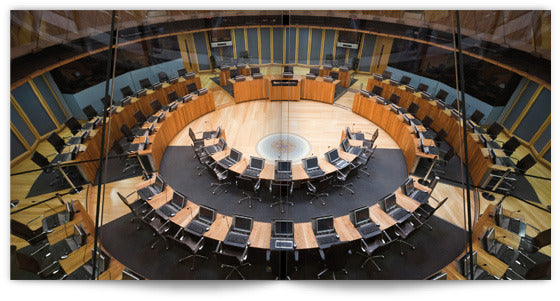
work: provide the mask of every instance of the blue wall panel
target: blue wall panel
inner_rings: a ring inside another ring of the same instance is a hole
[[[307,63],[308,52],[309,34],[309,29],[307,28],[300,28],[299,30],[298,53],[298,63],[306,65]]]
[[[10,115],[11,121],[24,138],[26,140],[27,144],[31,146],[35,142],[36,138],[35,137],[25,122],[19,114],[11,104],[10,105]]]
[[[263,64],[267,64],[271,63],[270,41],[270,28],[269,28],[264,27],[260,29],[261,41],[261,63]]]
[[[199,68],[199,70],[210,70],[209,60],[207,46],[205,37],[206,33],[202,32],[198,32],[200,33],[194,33],[193,36],[196,50]],[[156,75],[157,77],[157,72]]]
[[[65,115],[63,110],[58,103],[42,76],[40,76],[33,79],[33,81],[39,91],[39,92],[55,116],[55,117],[60,124],[64,123],[66,119],[66,115]]]
[[[257,28],[249,28],[247,29],[248,49],[249,55],[251,59],[251,64],[258,64],[259,62],[258,57],[259,59],[258,46],[258,32]]]
[[[47,113],[41,104],[39,100],[28,83],[26,83],[13,90],[12,89],[12,94],[19,105],[28,117],[33,125],[36,129],[38,133],[42,136],[46,134],[51,131],[56,129],[56,126]]]
[[[550,141],[551,137],[551,128],[550,124],[549,124],[546,129],[542,132],[541,136],[535,141],[534,146],[535,150],[540,153],[546,144]]]
[[[295,57],[296,37],[296,28],[291,27],[286,29],[286,64],[291,64],[295,63]]]
[[[373,35],[366,34],[364,38],[364,41],[362,47],[362,55],[359,64],[359,71],[368,72],[370,71],[370,67],[372,60],[373,51],[375,46],[376,37],[377,36]],[[394,76],[393,79],[397,79]]]
[[[283,53],[284,49],[283,36],[283,29],[281,28],[274,28],[273,31],[273,47],[274,51],[273,53],[274,59],[274,63],[281,64],[283,61]]]
[[[325,37],[323,57],[323,64],[331,64],[331,62],[330,61],[326,61],[327,55],[332,55],[334,59],[333,51],[333,47],[335,42],[334,40],[335,32],[334,30],[325,30]]]
[[[515,130],[513,134],[526,141],[530,141],[534,135],[546,120],[550,114],[551,106],[551,95],[550,90],[542,89],[540,93],[529,109],[524,117]]]
[[[349,67],[350,70],[352,66],[352,64],[353,58],[357,58],[358,56],[359,49],[349,49],[349,53],[348,60],[347,59],[346,63]]]
[[[242,29],[235,29],[235,41],[237,54],[237,58],[239,58],[241,52],[246,50],[245,47],[245,37],[244,30]]]
[[[27,150],[23,144],[11,130],[10,133],[10,160],[12,160],[22,154]]]
[[[551,163],[551,147],[543,156],[544,159]]]
[[[311,47],[310,56],[310,65],[319,65],[320,63],[320,57],[321,49],[320,49],[322,37],[322,30],[320,29],[312,29]]]
[[[502,123],[505,128],[509,130],[513,125],[527,104],[538,87],[538,84],[532,81],[530,81],[523,93],[521,95],[517,102],[514,106],[509,114],[506,118]]]

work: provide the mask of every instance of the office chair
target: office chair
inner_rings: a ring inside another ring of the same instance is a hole
[[[31,157],[31,161],[35,163],[37,165],[47,174],[51,174],[55,170],[50,164],[49,160],[44,156],[37,151],[34,151]],[[48,185],[52,186],[55,184],[60,184],[61,180],[60,176],[59,176],[58,172],[55,172],[55,178]]]
[[[159,80],[161,83],[170,81],[168,76],[165,72],[161,71],[163,72],[159,72],[158,75]]]
[[[111,106],[111,99],[110,95],[106,96],[105,96],[100,99],[101,104],[102,102],[103,108],[110,108]]]
[[[72,135],[76,135],[81,129],[82,127],[81,125],[75,117],[71,117],[65,121],[65,125],[69,128],[72,134]]]
[[[31,222],[36,221],[37,217],[26,224],[20,222],[14,219],[10,219],[10,235],[14,235],[27,241],[30,245],[34,245],[43,242],[47,237],[49,231],[45,231],[42,227],[33,230],[28,226]]]
[[[172,91],[167,94],[168,103],[170,104],[175,101],[180,99],[179,98],[179,97],[176,91]]]
[[[309,73],[311,73],[317,76],[319,76],[319,69],[320,71],[319,67],[310,67],[310,69]]]
[[[112,149],[119,158],[122,163],[123,161],[124,167],[122,170],[122,173],[127,173],[129,170],[137,168],[141,168],[139,161],[139,158],[135,157],[124,156],[129,152],[126,149],[131,145],[129,144],[126,145],[126,148],[121,145],[120,141],[116,140],[115,140],[112,146]]]
[[[363,140],[363,144],[362,145],[366,150],[368,149],[372,150],[375,142],[378,137],[379,133],[379,129],[377,128],[375,132],[374,132],[369,140]]]
[[[350,243],[340,243],[330,246],[325,252],[321,249],[318,250],[324,265],[324,268],[321,272],[317,274],[317,279],[320,279],[321,276],[327,272],[331,272],[332,274],[333,280],[336,280],[335,273],[341,270],[347,276],[348,272],[345,268],[347,264],[348,258],[351,254]]]
[[[214,164],[212,168],[210,165],[206,165],[208,172],[219,182],[213,182],[209,185],[212,187],[215,187],[213,191],[212,192],[213,195],[215,195],[217,190],[221,187],[225,185],[231,185],[232,183],[228,181],[227,181],[229,177],[229,170],[223,168],[217,164]],[[225,190],[223,191],[226,193],[229,191]]]
[[[260,67],[252,67],[250,68],[251,72],[252,75],[257,73],[261,73],[260,71]]]
[[[88,105],[82,109],[83,113],[87,116],[88,120],[89,120],[93,119],[97,117],[97,112],[93,107],[92,105]]]
[[[185,76],[187,72],[186,73],[186,69],[182,68],[184,69],[178,69],[177,72],[179,77],[185,77]]]
[[[339,78],[339,73],[335,71],[331,71],[330,73],[329,71],[329,76],[333,78],[333,80],[338,80]]]
[[[511,156],[516,149],[521,145],[520,141],[514,136],[512,136],[509,140],[502,144],[502,148],[504,152],[507,156]]]
[[[194,92],[198,91],[198,89],[196,83],[192,82],[194,83],[191,83],[187,84],[187,88],[188,94],[196,93]]]
[[[486,132],[490,137],[492,140],[496,140],[497,136],[503,131],[503,126],[498,123],[494,122],[486,131]]]
[[[451,108],[460,110],[462,108],[464,101],[458,102],[458,99],[455,99],[451,105]],[[459,108],[458,106],[459,104]]]
[[[390,79],[392,76],[392,72],[386,70],[384,71],[383,71],[382,75],[383,79]]]
[[[123,134],[128,142],[132,142],[135,138],[148,135],[149,130],[147,129],[143,129],[136,127],[132,129],[131,129],[125,124],[123,124],[120,129]]]
[[[281,213],[285,213],[284,204],[294,206],[293,202],[289,201],[289,198],[292,194],[294,185],[293,181],[286,182],[282,182],[270,181],[269,187],[269,191],[272,195],[272,200],[277,199],[278,201],[270,203],[271,208],[276,205],[280,205]]]
[[[435,99],[437,99],[441,100],[445,102],[446,97],[448,96],[448,92],[444,90],[440,89],[437,93],[435,97]]]
[[[284,272],[287,280],[291,280],[291,275],[298,270],[297,266],[299,259],[298,251],[275,251],[267,250],[266,255],[266,261],[268,265],[273,276],[275,276],[275,280],[279,280],[281,276],[282,269],[284,268]],[[281,256],[285,256],[285,260],[282,260]]]
[[[293,70],[293,66],[284,66],[283,71],[285,73],[291,73],[295,72]]]
[[[411,102],[407,110],[408,112],[409,113],[416,117],[416,115],[420,107],[419,106],[419,105],[414,102]]]
[[[442,128],[437,134],[434,138],[435,141],[438,146],[442,144],[447,136],[447,132]]]
[[[426,202],[422,204],[417,208],[420,210],[416,210],[412,213],[416,215],[416,217],[422,222],[422,226],[426,226],[429,230],[433,229],[428,223],[431,218],[438,209],[443,206],[448,199],[448,197],[444,198],[441,202],[436,199],[432,197],[431,198],[436,202],[437,206],[433,207],[428,203],[430,202]],[[436,180],[434,178],[434,180],[432,182]]]
[[[230,78],[234,78],[240,74],[238,70],[239,69],[231,69],[230,72]]]
[[[380,259],[384,259],[384,255],[375,255],[376,251],[387,244],[384,236],[386,235],[384,231],[380,231],[379,234],[367,239],[361,238],[360,241],[360,247],[361,253],[359,252],[358,254],[366,258],[362,264],[361,264],[360,268],[364,268],[369,261],[376,267],[379,272],[382,270],[375,260],[375,259],[379,258]]]
[[[417,88],[416,90],[422,92],[427,92],[427,91],[429,88],[429,86],[425,84],[421,83],[420,83]]]
[[[130,86],[127,85],[127,86],[122,87],[120,90],[123,95],[123,97],[131,96],[131,98],[134,94],[134,93],[130,87]]]
[[[370,160],[374,155],[374,154],[377,147],[376,145],[372,150],[363,156],[358,156],[356,159],[355,163],[358,167],[357,166],[358,172],[360,172],[366,174],[369,178],[370,174],[370,173],[366,171],[368,168],[368,164]],[[358,173],[357,177],[359,177],[359,173]]]
[[[371,93],[378,96],[381,96],[383,91],[383,88],[380,86],[375,85],[373,88]]]
[[[409,246],[411,250],[415,250],[416,248],[414,245],[406,241],[405,242],[405,238],[409,236],[413,231],[417,229],[415,225],[408,224],[408,220],[402,223],[402,225],[396,224],[385,230],[387,240],[386,243],[389,244],[398,243],[400,250],[400,255],[402,256],[404,255],[403,246]],[[400,226],[404,226],[404,230],[402,227]],[[401,237],[402,234],[405,237]]]
[[[408,85],[410,83],[411,79],[410,77],[406,76],[402,76],[400,80],[400,84],[404,85]]]
[[[223,245],[222,241],[219,241],[218,245],[214,253],[218,262],[221,264],[221,268],[228,267],[230,270],[225,279],[225,280],[229,279],[229,278],[234,271],[240,276],[242,280],[246,280],[240,270],[241,267],[248,266],[252,265],[246,261],[248,256],[248,244],[243,249],[239,248],[235,248],[227,247]]]
[[[50,246],[47,241],[44,245],[30,245],[16,250],[14,255],[16,265],[19,269],[34,273],[41,278],[46,279],[59,279],[64,273],[62,268],[58,262],[58,258],[54,258],[54,256],[50,256]]]
[[[392,103],[396,105],[400,105],[399,104],[401,97],[398,95],[394,93],[390,96],[389,101]]]
[[[518,161],[515,167],[517,172],[523,175],[527,173],[525,172],[530,169],[532,167],[537,163],[536,159],[530,154],[526,154],[522,159]],[[516,158],[511,158],[514,159]]]
[[[320,200],[324,207],[326,203],[323,197],[327,197],[330,195],[326,192],[320,192],[326,190],[331,186],[332,175],[328,175],[316,181],[307,180],[306,184],[307,190],[306,195],[309,196],[311,195],[313,197],[308,201],[312,205],[314,200]]]
[[[158,99],[154,99],[154,100],[150,102],[150,105],[153,111],[153,114],[155,114],[162,109],[162,106]]]
[[[521,237],[521,241],[519,247],[521,249],[526,252],[531,253],[536,253],[542,248],[551,244],[551,229],[549,229],[539,232],[535,237],[531,238],[527,236]]]
[[[46,139],[55,149],[57,153],[61,153],[64,149],[66,147],[66,143],[65,142],[56,132],[52,132]]]
[[[350,174],[356,167],[351,163],[349,166],[342,170],[337,170],[336,175],[336,182],[340,183],[332,185],[333,187],[338,188],[342,188],[348,190],[351,194],[355,194],[355,192],[349,187],[353,187],[353,183],[347,183]],[[339,193],[341,196],[343,193],[341,190]]]
[[[469,119],[472,121],[477,124],[480,124],[480,122],[484,117],[485,115],[481,112],[477,110],[475,110],[472,115],[471,115]]]
[[[169,244],[167,238],[167,234],[170,229],[172,222],[168,219],[163,218],[154,211],[151,211],[146,217],[147,225],[151,228],[152,232],[152,236],[157,236],[153,243],[151,244],[150,249],[154,249],[159,242],[163,241],[165,245],[165,249],[168,250],[169,248]]]
[[[421,120],[423,126],[427,129],[429,129],[433,123],[433,119],[430,116],[426,115],[422,120],[422,122]]]
[[[171,238],[177,245],[187,250],[190,254],[186,256],[179,259],[177,263],[181,263],[187,260],[192,259],[190,270],[194,272],[195,268],[196,258],[200,258],[206,261],[209,257],[198,254],[204,247],[204,236],[200,236],[200,237],[190,233],[176,224],[172,224],[179,228],[177,232],[172,229],[168,233],[175,233]]]
[[[137,192],[135,191],[126,197],[119,192],[117,194],[122,203],[130,210],[133,216],[130,220],[131,223],[135,221],[141,222],[137,225],[136,229],[139,230],[141,225],[148,225],[146,219],[148,215],[155,210],[146,202],[148,201],[138,198],[132,203],[128,202],[128,197]]]
[[[152,85],[149,79],[148,78],[144,78],[139,80],[139,85],[140,83],[141,88],[146,89],[151,89],[152,87]]]
[[[203,138],[197,139],[195,134],[191,127],[189,127],[189,136],[191,139],[193,143],[193,148],[195,153],[200,152],[202,148],[203,150],[204,148],[204,140]]]
[[[244,197],[238,200],[239,205],[243,200],[248,200],[249,204],[249,208],[252,208],[252,200],[255,199],[262,203],[262,198],[259,197],[258,194],[261,184],[261,178],[255,181],[242,175],[238,175],[235,182],[238,189],[242,190],[242,194]],[[248,194],[251,193],[252,195]]]

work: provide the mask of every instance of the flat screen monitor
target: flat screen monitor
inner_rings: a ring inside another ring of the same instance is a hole
[[[477,253],[475,250],[472,254],[472,258],[469,253],[466,254],[459,259],[457,261],[457,271],[461,274],[466,277],[468,277],[470,273],[469,274],[470,267],[470,263],[472,260],[473,266],[477,266]]]
[[[199,210],[198,218],[203,221],[207,222],[208,223],[212,223],[215,219],[216,211],[212,208],[202,205],[200,205]]]
[[[355,210],[352,213],[354,217],[355,225],[358,226],[362,225],[371,221],[369,211],[369,207],[366,206]]]
[[[311,169],[318,168],[318,161],[317,157],[311,157],[303,160],[304,168],[307,169]]]
[[[426,92],[421,92],[421,96],[423,99],[430,100],[431,98],[430,94]]]
[[[171,78],[169,81],[169,84],[175,84],[177,83],[179,78],[178,77],[173,77],[175,78]]]
[[[479,137],[483,144],[486,144],[488,141],[484,135],[483,134],[479,134]]]
[[[327,156],[329,160],[329,162],[333,162],[339,159],[339,155],[337,149],[334,149],[327,152]]]
[[[159,175],[157,175],[156,178],[154,185],[155,187],[160,189],[160,191],[163,191],[165,188],[165,182],[161,176]]]
[[[333,216],[324,216],[326,217],[321,217],[316,219],[316,229],[318,234],[321,233],[329,232],[333,230],[334,230],[334,220]]]
[[[262,170],[263,169],[265,160],[261,158],[253,157],[251,157],[250,162],[250,167],[254,169]]]
[[[244,216],[238,215],[234,215],[233,217],[233,221],[232,225],[235,230],[237,230],[245,232],[250,232],[252,228],[252,219],[253,218]]]
[[[273,236],[293,236],[294,232],[294,222],[291,220],[275,220],[274,219],[272,228],[273,230]]]
[[[360,92],[361,95],[365,97],[368,97],[369,99],[370,96],[369,92],[367,90],[361,89]]]
[[[277,161],[277,163],[276,170],[280,172],[287,172],[291,171],[291,161]]]
[[[398,86],[399,84],[399,82],[395,80],[391,79],[390,78],[389,83],[394,86]]]
[[[240,161],[242,156],[242,153],[237,150],[233,148],[232,148],[230,152],[230,158],[236,162]]]
[[[397,114],[399,113],[399,107],[394,104],[391,104],[390,107],[391,111]]]
[[[414,180],[411,178],[407,178],[401,186],[401,190],[405,195],[410,196],[414,190]]]
[[[381,209],[386,212],[392,210],[396,205],[396,197],[394,193],[391,193],[391,194],[385,197],[381,200],[380,205]]]
[[[173,194],[172,200],[170,202],[179,208],[184,208],[186,205],[186,201],[183,195],[175,191]]]

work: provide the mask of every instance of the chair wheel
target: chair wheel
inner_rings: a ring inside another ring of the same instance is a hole
[[[140,226],[138,226],[137,225],[136,230],[139,230],[140,228]]]
[[[156,246],[151,246],[151,249],[154,249],[155,247]]]
[[[183,259],[179,259],[178,262],[181,263],[183,262]]]

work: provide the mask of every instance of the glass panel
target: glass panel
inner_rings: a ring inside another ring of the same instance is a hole
[[[515,135],[521,138],[526,141],[530,141],[535,133],[536,133],[550,114],[551,102],[551,95],[549,90],[543,89],[534,102],[514,132]]]

